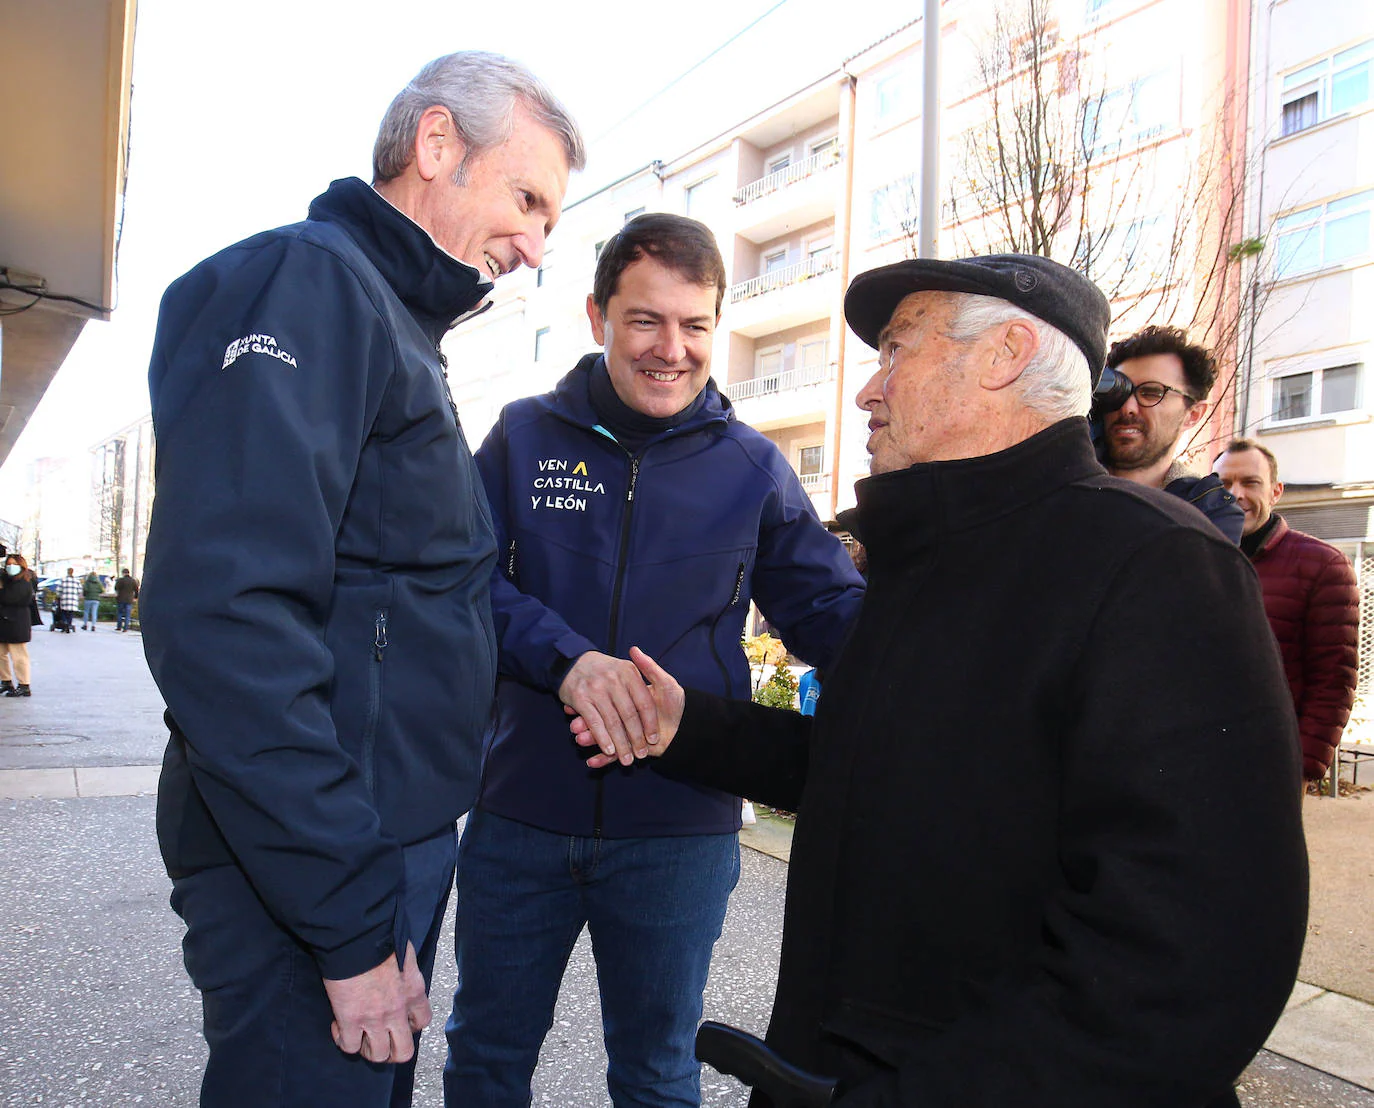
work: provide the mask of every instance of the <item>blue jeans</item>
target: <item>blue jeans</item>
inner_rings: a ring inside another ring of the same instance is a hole
[[[172,906],[188,925],[183,942],[184,961],[193,982],[202,993],[204,1030],[210,1053],[201,1088],[201,1108],[402,1108],[411,1104],[414,1064],[376,1064],[338,1050],[331,1038],[332,1011],[316,963],[306,950],[270,917],[238,867],[224,864],[173,882]],[[405,907],[410,933],[428,987],[451,884],[457,848],[451,830],[405,848]]]
[[[99,600],[83,600],[83,628],[87,625],[95,626],[98,621]]]
[[[611,840],[555,834],[476,810],[469,817],[459,848],[455,942],[459,981],[446,1031],[450,1048],[443,1081],[448,1108],[526,1108],[540,1048],[551,1025],[560,984],[570,953],[584,925],[589,929],[596,960],[608,1065],[607,1086],[615,1108],[699,1108],[701,1070],[692,1052],[713,945],[720,934],[729,896],[739,877],[738,836],[725,834]]]
[[[131,626],[132,603],[117,603],[116,608],[117,619],[116,622],[116,629],[121,631],[129,629]]]

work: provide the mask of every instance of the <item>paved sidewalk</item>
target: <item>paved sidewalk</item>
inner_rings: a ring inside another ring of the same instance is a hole
[[[184,1103],[203,1048],[192,1033],[194,1001],[174,953],[180,928],[165,907],[165,883],[150,839],[151,807],[165,735],[161,701],[142,661],[141,636],[103,625],[95,634],[35,635],[33,698],[0,700],[0,801],[0,820],[12,848],[10,906],[42,893],[24,908],[34,921],[0,920],[0,960],[8,944],[16,964],[49,964],[53,952],[23,950],[64,916],[76,924],[98,876],[124,871],[85,930],[107,938],[112,909],[132,913],[118,939],[157,985],[157,998],[137,998],[127,1018],[135,1022],[151,1001],[159,1050],[150,1065],[170,1080],[161,1099]],[[1374,901],[1374,792],[1353,799],[1306,798],[1304,811],[1312,869],[1312,907],[1299,984],[1268,1045],[1241,1079],[1242,1103],[1248,1106],[1374,1108],[1374,941],[1369,922]],[[761,1030],[770,998],[785,867],[757,870],[758,888],[736,893],[726,933],[736,936],[718,948],[706,1013]],[[548,1047],[554,1057],[572,1050],[575,1061],[552,1066],[536,1101],[567,1104],[571,1065],[586,1104],[599,1097],[601,1056],[584,1049],[584,1039],[595,1039],[594,978],[584,950],[565,988],[568,1017],[561,1013]],[[87,1081],[74,1070],[101,1071],[106,1053],[99,1024],[85,1033],[89,1051],[71,1042],[73,1073],[28,1069],[0,1038],[0,1094],[7,1092],[5,1077],[45,1071],[51,1082],[31,1100],[12,1085],[0,1103],[66,1103],[51,1094]],[[755,852],[786,862],[790,855],[792,822],[763,815],[740,839]],[[57,870],[44,863],[55,841],[43,827],[68,825],[96,821],[65,846],[78,852]],[[17,1027],[45,1000],[10,992]],[[712,1103],[734,1102],[736,1085],[710,1080]],[[91,987],[137,991],[97,969]],[[436,979],[436,1020],[443,1017],[447,968]],[[71,887],[53,881],[85,867],[92,875]],[[426,1048],[437,1067],[443,1036],[429,1035]],[[68,935],[78,948],[95,949],[98,940]],[[129,827],[135,827],[138,845],[131,855]],[[53,806],[30,807],[35,798]]]

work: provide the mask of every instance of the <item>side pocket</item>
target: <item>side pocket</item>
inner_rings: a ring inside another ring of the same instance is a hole
[[[733,684],[728,666],[720,654],[716,641],[716,635],[721,621],[741,600],[747,562],[740,560],[738,567],[731,598],[724,608],[718,613],[712,623],[709,634],[709,640],[712,654],[722,674],[724,689],[724,695],[728,698],[733,698],[734,694]]]
[[[381,711],[383,688],[383,673],[385,653],[388,645],[388,608],[378,608],[375,613],[371,660],[368,670],[368,707],[362,739],[361,762],[365,781],[370,793],[375,797],[375,746]]]

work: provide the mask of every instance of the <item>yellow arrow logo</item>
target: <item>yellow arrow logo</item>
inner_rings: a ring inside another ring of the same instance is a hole
[[[584,461],[581,461],[574,467],[573,474],[580,474],[587,477],[587,469]]]

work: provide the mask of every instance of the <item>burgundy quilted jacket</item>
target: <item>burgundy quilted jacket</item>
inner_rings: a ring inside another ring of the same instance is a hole
[[[1265,610],[1279,645],[1299,723],[1305,778],[1319,779],[1329,768],[1353,704],[1356,681],[1359,599],[1354,569],[1337,549],[1310,535],[1291,529],[1280,516],[1276,526],[1251,559],[1262,583]]]

